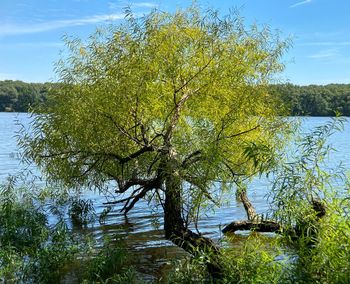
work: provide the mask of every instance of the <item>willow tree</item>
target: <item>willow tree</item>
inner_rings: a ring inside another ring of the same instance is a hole
[[[50,180],[74,187],[101,187],[106,184],[116,184],[117,202],[124,202],[122,210],[126,213],[134,207],[140,199],[147,197],[153,198],[163,206],[165,237],[189,251],[196,247],[216,249],[213,242],[189,230],[189,225],[196,220],[198,207],[209,202],[217,203],[220,190],[231,190],[231,182],[241,177],[246,177],[262,171],[273,161],[275,152],[281,143],[283,125],[276,115],[276,98],[270,96],[267,88],[275,74],[283,69],[280,58],[287,44],[266,28],[260,29],[255,26],[248,29],[234,13],[222,18],[216,11],[209,10],[204,13],[195,7],[173,13],[155,11],[142,18],[135,18],[129,11],[123,24],[98,30],[86,43],[76,39],[67,40],[68,54],[57,66],[57,73],[61,83],[51,93],[47,103],[34,118],[33,131],[22,140],[26,157],[35,161]]]

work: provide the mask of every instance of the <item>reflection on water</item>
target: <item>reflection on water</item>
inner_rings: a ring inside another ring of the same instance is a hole
[[[183,257],[186,253],[163,238],[161,213],[150,209],[146,201],[140,201],[129,214],[127,218],[120,212],[121,206],[116,205],[101,225],[98,218],[85,228],[73,228],[73,230],[86,234],[91,234],[102,245],[104,236],[125,239],[128,247],[133,254],[138,271],[147,275],[159,276],[166,269],[170,260]],[[4,182],[8,175],[16,173],[25,168],[20,162],[16,140],[20,127],[19,123],[28,126],[30,119],[26,114],[0,113],[0,182]],[[243,206],[232,197],[228,199],[227,205],[210,212],[200,220],[199,227],[202,233],[218,241],[223,237],[220,228],[234,220],[245,219],[245,212]],[[333,165],[343,160],[345,169],[350,169],[350,124],[346,123],[344,132],[336,134],[329,140],[337,150],[332,156]],[[268,206],[266,202],[266,194],[269,190],[270,185],[266,179],[256,179],[250,184],[249,196],[257,209],[258,213],[266,213]],[[94,204],[97,215],[101,213],[106,207],[103,203],[107,199],[92,192],[85,194],[84,198],[91,199]],[[310,129],[327,121],[327,118],[305,118],[302,123],[303,129]],[[232,246],[239,246],[248,235],[244,234],[235,237],[228,242]],[[159,222],[159,229],[151,225]]]

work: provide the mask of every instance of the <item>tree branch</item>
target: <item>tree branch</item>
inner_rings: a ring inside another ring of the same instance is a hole
[[[191,164],[195,163],[196,162],[201,158],[199,157],[198,156],[202,154],[202,151],[201,150],[197,150],[195,151],[189,155],[183,160],[182,165],[181,163],[182,168],[186,168]],[[198,157],[195,159],[193,158]]]
[[[274,232],[278,233],[282,231],[282,228],[280,224],[273,221],[265,221],[257,222],[246,220],[242,221],[235,221],[226,226],[222,231],[223,233],[227,233],[229,232],[233,233],[240,230],[250,230],[258,232]]]
[[[252,128],[241,132],[226,136],[219,137],[218,136],[216,141],[224,140],[225,139],[229,139],[245,134],[255,130],[261,126],[259,125],[256,126]]]

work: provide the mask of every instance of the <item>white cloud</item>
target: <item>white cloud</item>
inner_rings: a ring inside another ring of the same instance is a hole
[[[129,6],[132,8],[154,8],[158,7],[158,4],[150,2],[126,2],[118,1],[118,3],[112,2],[108,2],[108,7],[112,10],[120,9],[125,7]]]
[[[62,47],[64,46],[63,42],[18,42],[14,43],[0,43],[0,48],[44,48],[42,47],[49,48],[57,48]]]
[[[45,32],[57,29],[78,26],[88,25],[95,24],[108,21],[112,21],[119,20],[124,18],[124,14],[117,14],[95,15],[90,17],[86,17],[77,19],[62,20],[43,22],[29,25],[3,24],[0,25],[0,36],[12,35],[27,34]]]
[[[132,2],[131,7],[139,7],[150,8],[154,8],[158,6],[157,4],[149,2],[141,2],[137,3],[133,3]]]
[[[299,6],[307,4],[312,2],[312,0],[303,0],[305,1],[301,1],[294,4],[288,7],[293,8],[294,8]]]
[[[299,46],[340,46],[338,47],[345,46],[350,46],[350,41],[324,41],[322,42],[316,41],[314,42],[307,42],[296,44]]]
[[[339,56],[339,50],[337,49],[328,49],[326,50],[322,50],[318,52],[308,56],[308,58],[317,59],[331,59],[335,58]]]

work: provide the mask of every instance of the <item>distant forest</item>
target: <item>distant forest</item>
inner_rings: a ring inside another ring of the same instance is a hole
[[[36,105],[44,103],[46,99],[48,90],[52,84],[50,83],[27,83],[20,81],[4,80],[6,81],[0,81],[0,112],[27,112],[32,107]]]
[[[280,96],[282,100],[287,106],[290,111],[290,115],[301,116],[334,116],[336,112],[346,116],[350,116],[350,84],[339,84],[319,85],[299,86],[291,84],[270,85],[270,93],[276,96]],[[20,81],[15,81],[8,80],[4,81],[0,81],[0,111],[27,112],[30,108],[39,104],[45,103],[47,94],[50,87],[55,85],[51,83],[27,83]]]
[[[344,116],[350,116],[350,84],[339,84],[317,85],[299,86],[291,84],[270,85],[270,93],[281,96],[282,101],[287,105],[291,115],[298,116],[334,116],[338,113]]]

